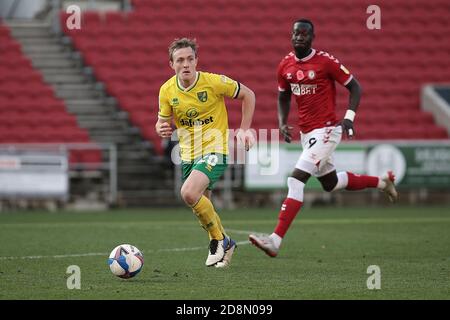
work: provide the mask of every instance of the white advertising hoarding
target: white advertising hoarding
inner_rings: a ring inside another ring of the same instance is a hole
[[[67,156],[62,154],[28,153],[23,154],[9,155],[0,155],[0,197],[50,197],[67,198],[69,191],[68,164]]]

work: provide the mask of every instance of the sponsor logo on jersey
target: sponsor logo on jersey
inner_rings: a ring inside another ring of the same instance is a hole
[[[200,91],[202,92],[198,92],[197,95],[198,99],[202,102],[206,102],[208,97],[207,92],[208,91]]]
[[[208,124],[214,122],[214,120],[212,116],[208,117],[210,118],[202,119],[180,119],[180,123],[181,125],[191,127],[196,126],[200,126]]]
[[[305,78],[303,77],[305,77],[303,72],[302,70],[298,70],[296,74],[296,76],[299,81],[303,79]]]
[[[316,93],[317,85],[315,84],[304,84],[300,85],[300,94],[303,95],[314,94]]]
[[[303,95],[315,94],[316,93],[317,85],[315,84],[300,84],[302,85],[296,84],[292,84],[291,82],[291,91],[293,94],[298,96]]]
[[[187,117],[191,119],[196,117],[200,114],[198,112],[195,108],[191,108],[187,110],[185,114],[186,114]]]
[[[291,92],[295,95],[300,95],[300,88],[299,84],[294,84],[292,83],[290,84],[291,88]]]
[[[312,80],[313,79],[314,79],[316,75],[314,71],[313,70],[309,70],[311,71],[308,71],[308,78]]]

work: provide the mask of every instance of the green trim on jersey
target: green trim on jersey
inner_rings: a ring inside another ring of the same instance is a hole
[[[189,176],[193,170],[197,170],[203,172],[208,177],[210,182],[207,188],[208,190],[212,190],[215,184],[222,176],[228,166],[227,161],[227,156],[222,154],[207,154],[202,157],[198,158],[191,162],[182,161],[182,181],[184,182]]]
[[[192,90],[197,84],[200,78],[200,72],[196,72],[196,80],[194,84],[187,90],[186,89],[186,88],[182,89],[179,83],[179,79],[177,74],[176,76],[176,81],[178,89],[179,89],[184,92],[188,92]]]

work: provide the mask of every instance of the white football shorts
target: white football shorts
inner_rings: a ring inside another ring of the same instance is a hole
[[[301,142],[303,150],[296,164],[296,168],[309,173],[313,176],[320,177],[332,172],[335,168],[333,158],[333,153],[340,142],[342,137],[342,126],[334,126],[332,127],[326,127],[313,130],[305,134],[301,133]]]

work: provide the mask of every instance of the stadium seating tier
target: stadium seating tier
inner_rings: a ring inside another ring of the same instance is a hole
[[[448,132],[436,125],[432,116],[420,110],[420,88],[424,83],[449,81],[450,69],[450,43],[445,39],[450,32],[450,25],[445,14],[450,8],[448,1],[436,0],[431,7],[418,0],[394,0],[382,5],[382,30],[368,30],[366,9],[372,3],[366,0],[356,2],[348,0],[326,1],[304,0],[299,10],[297,3],[291,0],[211,1],[192,0],[187,7],[182,0],[132,0],[133,10],[129,12],[84,12],[82,30],[64,30],[73,39],[74,47],[82,53],[85,63],[93,67],[96,78],[105,83],[108,94],[116,97],[122,109],[128,112],[134,125],[140,128],[144,137],[159,145],[160,141],[151,131],[156,120],[158,91],[161,84],[173,74],[168,65],[167,45],[174,39],[185,36],[197,39],[199,46],[199,70],[223,73],[247,85],[255,91],[257,98],[257,109],[254,122],[254,128],[277,128],[276,87],[275,71],[279,62],[290,50],[290,30],[293,21],[301,17],[309,17],[315,24],[316,38],[314,47],[331,53],[345,64],[362,84],[364,93],[356,122],[357,139],[448,139]],[[234,128],[240,124],[240,107],[236,101],[229,101],[230,128]],[[349,96],[344,88],[338,88],[337,111],[341,117],[344,112]],[[295,125],[295,107],[293,103],[290,121]],[[12,43],[11,50],[18,50]],[[62,20],[67,16],[61,13]]]
[[[54,143],[58,144],[77,143],[92,143],[87,131],[79,127],[75,116],[67,111],[64,101],[56,97],[52,87],[45,83],[40,72],[33,68],[31,61],[22,53],[21,45],[12,37],[9,29],[6,25],[0,24],[0,144]],[[95,168],[102,160],[101,150],[96,149],[91,150],[75,150],[70,152],[69,161],[73,164],[92,164]]]

